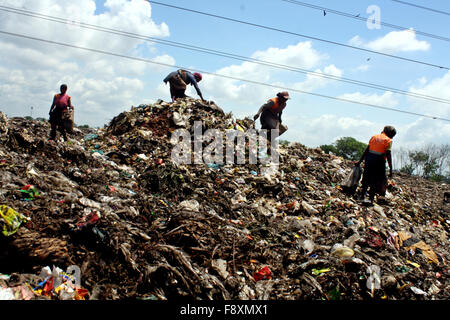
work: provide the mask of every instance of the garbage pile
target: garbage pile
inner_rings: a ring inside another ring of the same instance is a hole
[[[386,197],[369,207],[347,193],[340,185],[352,168],[352,162],[297,143],[280,146],[280,162],[275,171],[266,171],[268,164],[177,164],[170,159],[174,144],[170,137],[176,129],[183,128],[194,134],[194,121],[203,121],[203,130],[214,128],[224,132],[228,129],[247,130],[254,126],[251,119],[238,120],[213,103],[187,98],[171,103],[160,101],[150,105],[142,105],[120,114],[102,129],[75,129],[68,143],[48,141],[49,123],[8,117],[0,113],[0,229],[0,297],[12,299],[126,299],[162,300],[186,297],[197,299],[326,300],[420,300],[449,299],[449,206],[442,198],[449,189],[447,185],[397,173],[390,182]],[[61,278],[62,269],[79,268],[79,283],[62,281],[56,288],[50,282]]]

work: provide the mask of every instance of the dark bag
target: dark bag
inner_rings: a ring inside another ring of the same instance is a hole
[[[73,132],[74,118],[74,112],[73,108],[70,109],[62,113],[62,119],[63,125],[67,132],[71,133]]]
[[[179,74],[177,74],[169,80],[169,82],[171,86],[174,90],[186,90],[186,84],[183,80]]]
[[[341,187],[345,187],[350,189],[353,188],[357,189],[356,188],[358,185],[361,178],[362,172],[362,170],[360,166],[355,166],[343,181],[341,184]]]
[[[280,136],[287,131],[288,128],[286,128],[288,127],[282,124],[280,124],[279,127],[279,136]]]

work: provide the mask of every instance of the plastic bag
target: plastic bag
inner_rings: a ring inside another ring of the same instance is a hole
[[[73,133],[74,119],[74,112],[73,108],[70,109],[62,113],[62,119],[63,125],[67,132],[69,133]]]
[[[253,274],[253,276],[256,282],[257,281],[264,280],[268,280],[272,279],[272,273],[268,267],[266,266],[257,272]]]
[[[361,167],[357,166],[354,166],[349,175],[345,178],[341,184],[342,187],[353,188],[357,187],[361,178],[362,172],[362,171]]]
[[[0,224],[2,232],[5,236],[9,236],[17,232],[22,222],[26,222],[30,220],[30,219],[22,214],[17,212],[8,206],[2,205],[0,208]]]
[[[288,127],[282,124],[280,124],[279,127],[279,136],[280,136],[285,133],[288,129]]]
[[[380,289],[381,287],[381,280],[380,276],[381,270],[379,266],[375,265],[372,265],[367,268],[366,272],[370,275],[367,280],[366,285],[369,290]]]

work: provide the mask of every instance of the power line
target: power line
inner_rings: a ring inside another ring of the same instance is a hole
[[[8,7],[0,5],[0,10],[12,13],[23,15],[54,22],[66,24],[73,24],[79,27],[108,33],[157,43],[166,45],[223,57],[239,60],[286,70],[306,74],[310,74],[314,76],[330,79],[336,81],[344,82],[379,90],[388,90],[397,93],[413,97],[441,103],[450,104],[450,100],[437,97],[420,94],[390,87],[377,84],[350,79],[299,68],[252,58],[206,48],[194,46],[186,44],[137,34],[85,23],[42,14],[36,12]]]
[[[191,71],[198,72],[232,80],[246,82],[259,85],[306,94],[318,97],[367,106],[374,108],[392,111],[407,114],[450,122],[450,119],[443,118],[435,116],[428,115],[391,108],[343,98],[329,96],[297,89],[284,87],[261,82],[245,79],[199,70],[190,68]],[[88,48],[50,40],[4,31],[0,30],[1,34],[23,38],[47,43],[72,48],[118,57],[164,66],[172,68],[187,69],[182,66],[172,65],[147,59],[120,54],[97,49]]]
[[[353,49],[371,53],[386,56],[388,57],[425,65],[442,69],[450,70],[450,67],[443,66],[421,61],[398,56],[367,49],[333,41],[298,33],[267,26],[253,23],[236,19],[218,15],[195,10],[176,6],[163,3],[151,0],[144,0],[150,3],[168,7],[180,10],[194,13],[215,18],[233,22],[252,26],[264,29],[297,36],[309,39],[323,42],[340,46]]]
[[[315,9],[323,11],[326,11],[326,13],[332,13],[359,20],[364,21],[368,18],[360,17],[360,14],[356,15],[347,13],[328,8],[318,6],[306,3],[293,0],[280,0],[282,1],[292,3],[298,5]],[[449,42],[450,38],[421,31],[417,30],[412,30],[408,28],[381,21],[375,21],[384,26],[400,30],[413,32],[421,35]]]
[[[280,0],[282,1],[294,4],[300,6],[306,7],[326,12],[327,13],[331,13],[342,16],[362,21],[366,22],[367,18],[357,15],[339,11],[333,9],[322,7],[307,3],[294,0]],[[450,38],[421,31],[417,30],[412,30],[408,28],[381,21],[375,21],[375,22],[387,27],[399,30],[411,32],[424,36],[440,40],[450,42]]]
[[[392,1],[406,5],[412,6],[415,7],[426,10],[446,15],[450,15],[450,13],[442,11],[427,7],[422,6],[412,3],[411,3],[404,1],[394,0],[390,0]]]

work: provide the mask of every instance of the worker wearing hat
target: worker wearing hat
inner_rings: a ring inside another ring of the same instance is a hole
[[[260,120],[262,129],[267,129],[267,139],[270,143],[271,139],[271,129],[279,129],[282,121],[281,116],[283,111],[286,106],[287,99],[290,99],[288,92],[285,91],[277,93],[276,97],[269,100],[263,105],[260,108],[258,112],[254,117],[255,122],[261,114]]]
[[[202,81],[202,75],[199,73],[192,73],[185,70],[180,69],[171,73],[163,80],[166,85],[168,81],[170,85],[170,92],[172,100],[173,101],[178,98],[182,98],[186,97],[185,93],[186,87],[189,84],[193,85],[203,102],[204,100],[202,94],[198,86],[198,82]]]
[[[376,193],[384,197],[387,185],[387,181],[385,164],[387,159],[390,171],[389,177],[392,178],[392,161],[391,154],[392,140],[396,133],[396,129],[391,126],[385,126],[382,132],[379,134],[372,136],[366,149],[360,159],[355,165],[359,166],[364,159],[365,163],[364,172],[362,180],[362,186],[360,195],[360,199],[364,199],[365,193],[369,188],[369,196],[370,202],[373,202]]]

